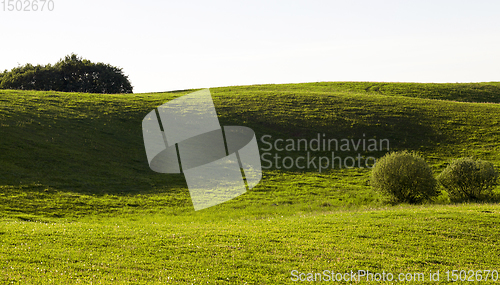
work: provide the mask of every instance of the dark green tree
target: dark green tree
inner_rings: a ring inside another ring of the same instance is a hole
[[[62,59],[54,65],[36,66],[29,64],[14,68],[10,71],[7,70],[0,74],[0,89],[42,90],[49,90],[69,92],[102,93],[132,93],[133,88],[130,83],[127,76],[123,72],[121,68],[102,63],[93,63],[89,60],[83,59],[75,54],[71,54]]]

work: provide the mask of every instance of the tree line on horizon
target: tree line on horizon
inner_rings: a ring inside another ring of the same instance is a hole
[[[28,64],[16,67],[9,71],[0,72],[0,89],[34,90],[45,91],[79,92],[88,93],[105,93],[109,94],[124,93],[133,93],[133,88],[128,78],[123,72],[121,68],[102,63],[94,63],[86,59],[83,59],[75,54],[71,54],[66,56],[55,64],[37,65]]]

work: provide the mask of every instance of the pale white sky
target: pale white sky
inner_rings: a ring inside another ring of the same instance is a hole
[[[0,49],[0,71],[28,63],[37,64],[55,63],[67,54],[75,53],[94,62],[103,62],[121,67],[132,83],[135,93],[236,85],[330,81],[469,82],[500,81],[500,1],[313,1],[232,1],[78,0],[54,0],[54,11],[32,12],[9,12],[0,7],[1,44]]]

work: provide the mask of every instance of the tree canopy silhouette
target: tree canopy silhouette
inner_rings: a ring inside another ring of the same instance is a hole
[[[70,92],[101,93],[132,93],[133,88],[128,80],[128,76],[124,75],[122,69],[108,64],[100,63],[95,63],[77,56],[76,54],[71,54],[62,59],[54,65],[36,65],[28,64],[14,68],[10,71],[5,70],[0,76],[0,89],[41,90],[47,90]]]

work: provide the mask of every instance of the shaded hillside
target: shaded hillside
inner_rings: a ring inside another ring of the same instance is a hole
[[[162,175],[150,171],[146,160],[141,131],[141,121],[150,110],[176,97],[190,92],[123,95],[107,95],[0,90],[0,185],[23,185],[34,183],[85,193],[140,193],[152,191],[159,185],[167,185],[168,189],[185,188],[184,178],[179,175]],[[314,139],[319,132],[328,138],[349,139],[370,138],[389,139],[391,150],[408,149],[420,151],[433,163],[439,166],[447,162],[449,158],[473,154],[500,163],[498,142],[500,138],[499,115],[499,105],[461,103],[409,97],[393,95],[405,84],[380,84],[385,87],[380,92],[352,91],[363,83],[311,83],[306,84],[268,85],[214,88],[211,91],[222,125],[241,125],[251,127],[260,139],[264,134],[277,138],[297,138]],[[473,93],[469,85],[449,84],[450,89]],[[436,85],[416,84],[422,88],[432,89]],[[365,153],[378,157],[386,152]],[[384,95],[384,90],[394,90],[391,96]],[[485,94],[479,92],[473,96],[480,97]],[[491,95],[495,98],[500,96],[498,92]]]

